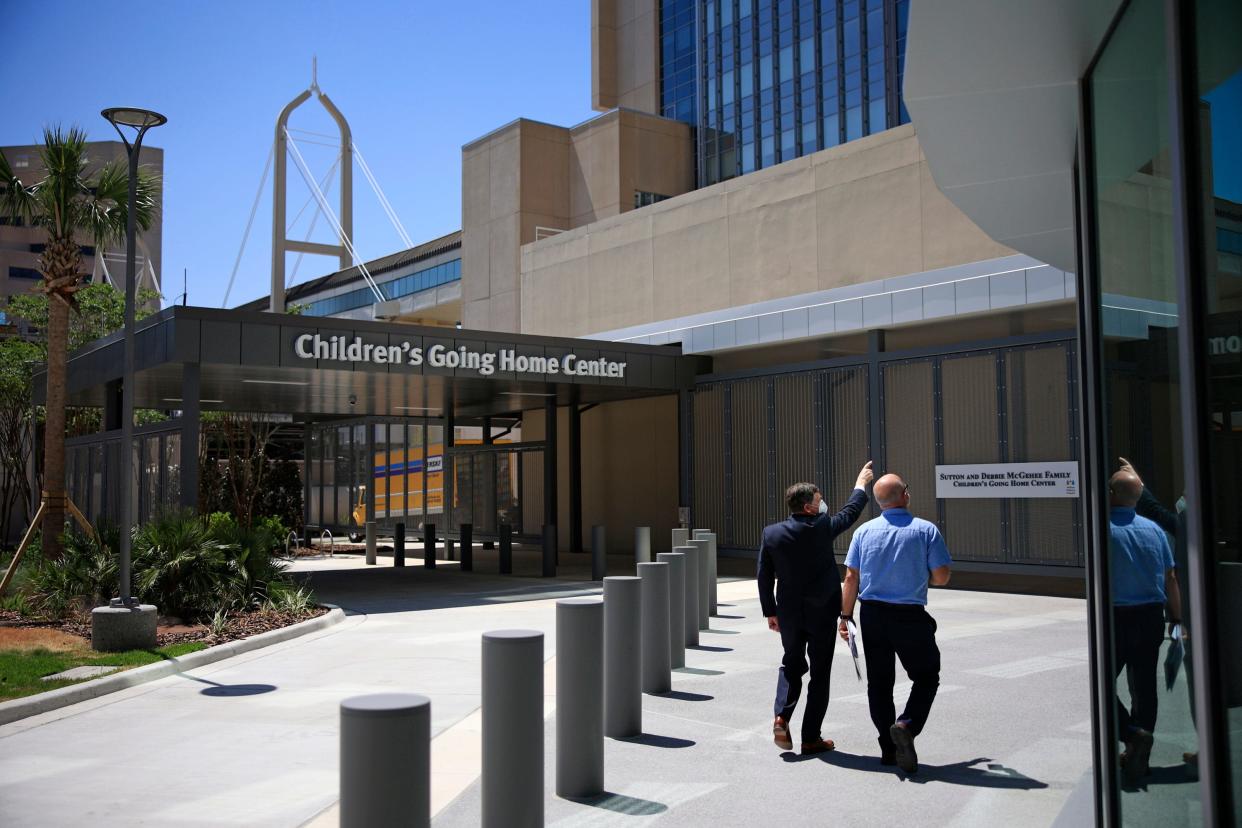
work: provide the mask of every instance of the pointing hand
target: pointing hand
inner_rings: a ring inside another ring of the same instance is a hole
[[[873,481],[875,476],[872,469],[873,461],[868,461],[861,469],[856,482],[856,487],[865,488]]]

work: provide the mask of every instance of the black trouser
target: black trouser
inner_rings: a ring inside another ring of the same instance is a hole
[[[802,619],[780,619],[780,633],[784,650],[782,665],[779,671],[774,713],[789,722],[801,694],[802,678],[808,671],[808,656],[810,676],[801,730],[803,743],[812,743],[821,739],[821,727],[829,702],[830,678],[836,633],[835,624],[831,622],[839,612],[839,600],[835,607],[809,613]]]
[[[910,732],[916,736],[921,732],[926,722],[939,685],[940,653],[935,641],[936,622],[921,605],[892,604],[865,600],[861,605],[860,619],[868,682],[868,696],[871,718],[877,730],[882,753],[891,754],[895,748],[889,733],[890,727],[899,720],[906,722]],[[895,679],[894,655],[898,658],[913,684],[906,706],[900,717],[896,716],[893,695]]]
[[[1156,604],[1114,607],[1115,678],[1125,669],[1131,697],[1131,707],[1127,710],[1118,697],[1117,712],[1120,737],[1124,740],[1135,727],[1153,732],[1157,720],[1158,694],[1159,655],[1164,636],[1164,604]]]

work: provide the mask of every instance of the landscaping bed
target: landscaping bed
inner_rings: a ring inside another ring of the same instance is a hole
[[[157,648],[153,650],[136,650],[117,653],[99,653],[90,648],[90,614],[55,620],[33,618],[11,610],[0,610],[0,702],[70,685],[96,677],[47,681],[42,678],[76,667],[108,665],[123,670],[156,662],[295,624],[329,612],[325,607],[312,607],[303,611],[283,611],[268,609],[230,613],[221,623],[185,625],[174,619],[162,619],[157,629]]]

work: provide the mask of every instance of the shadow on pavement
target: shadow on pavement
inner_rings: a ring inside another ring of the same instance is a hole
[[[727,635],[737,635],[741,632],[737,630],[705,629],[700,631],[700,633],[705,633]]]
[[[732,652],[734,649],[727,647],[720,647],[700,644],[698,645],[690,645],[685,648],[688,650],[694,650],[712,652]],[[701,630],[700,632],[705,632]]]
[[[990,788],[1031,790],[1048,788],[1047,784],[998,763],[988,764],[986,768],[978,768],[973,766],[992,760],[983,757],[945,765],[931,765],[920,762],[917,774],[906,775],[894,766],[881,765],[878,756],[864,756],[836,750],[831,752],[806,756],[787,751],[780,755],[785,762],[819,761],[847,769],[896,775],[910,782],[921,784],[934,782]]]
[[[428,570],[420,566],[403,568],[385,567],[290,573],[299,581],[311,587],[317,600],[341,606],[348,614],[377,614],[488,605],[596,594],[602,589],[598,582],[503,576],[458,571],[455,564],[441,563],[440,569]]]
[[[695,746],[696,741],[667,736],[643,733],[638,736],[616,738],[616,741],[626,742],[656,747],[677,749]]]
[[[222,684],[203,678],[178,672],[175,676],[210,686],[200,691],[201,695],[212,697],[241,697],[257,695],[272,692],[279,689],[274,685],[264,683],[229,685]]]
[[[659,814],[668,811],[668,806],[662,803],[610,792],[605,792],[597,796],[586,798],[566,797],[571,801],[609,811],[632,816],[645,816]]]
[[[669,692],[650,694],[662,698],[666,698],[685,701],[712,701],[715,697],[711,695],[675,690]]]
[[[674,673],[681,673],[704,676],[708,676],[725,675],[724,671],[701,668],[685,667],[672,669]]]
[[[1144,790],[1153,785],[1169,785],[1195,783],[1199,780],[1197,773],[1186,764],[1180,763],[1174,765],[1149,767],[1149,772],[1138,785],[1123,785],[1122,790],[1129,792]]]

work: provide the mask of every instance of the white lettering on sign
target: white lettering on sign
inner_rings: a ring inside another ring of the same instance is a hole
[[[1079,469],[1077,461],[1056,461],[1043,463],[977,464],[936,465],[936,498],[1056,498],[1077,497],[1079,493]]]
[[[455,347],[436,344],[425,349],[406,342],[386,345],[363,342],[360,337],[326,336],[306,333],[294,338],[293,349],[297,358],[323,361],[360,362],[382,365],[401,364],[416,367],[425,365],[435,368],[475,371],[482,376],[489,376],[499,371],[506,373],[595,377],[624,378],[627,363],[604,358],[586,359],[571,353],[561,357],[520,355],[513,349],[500,349],[493,351],[473,350],[464,345]]]

